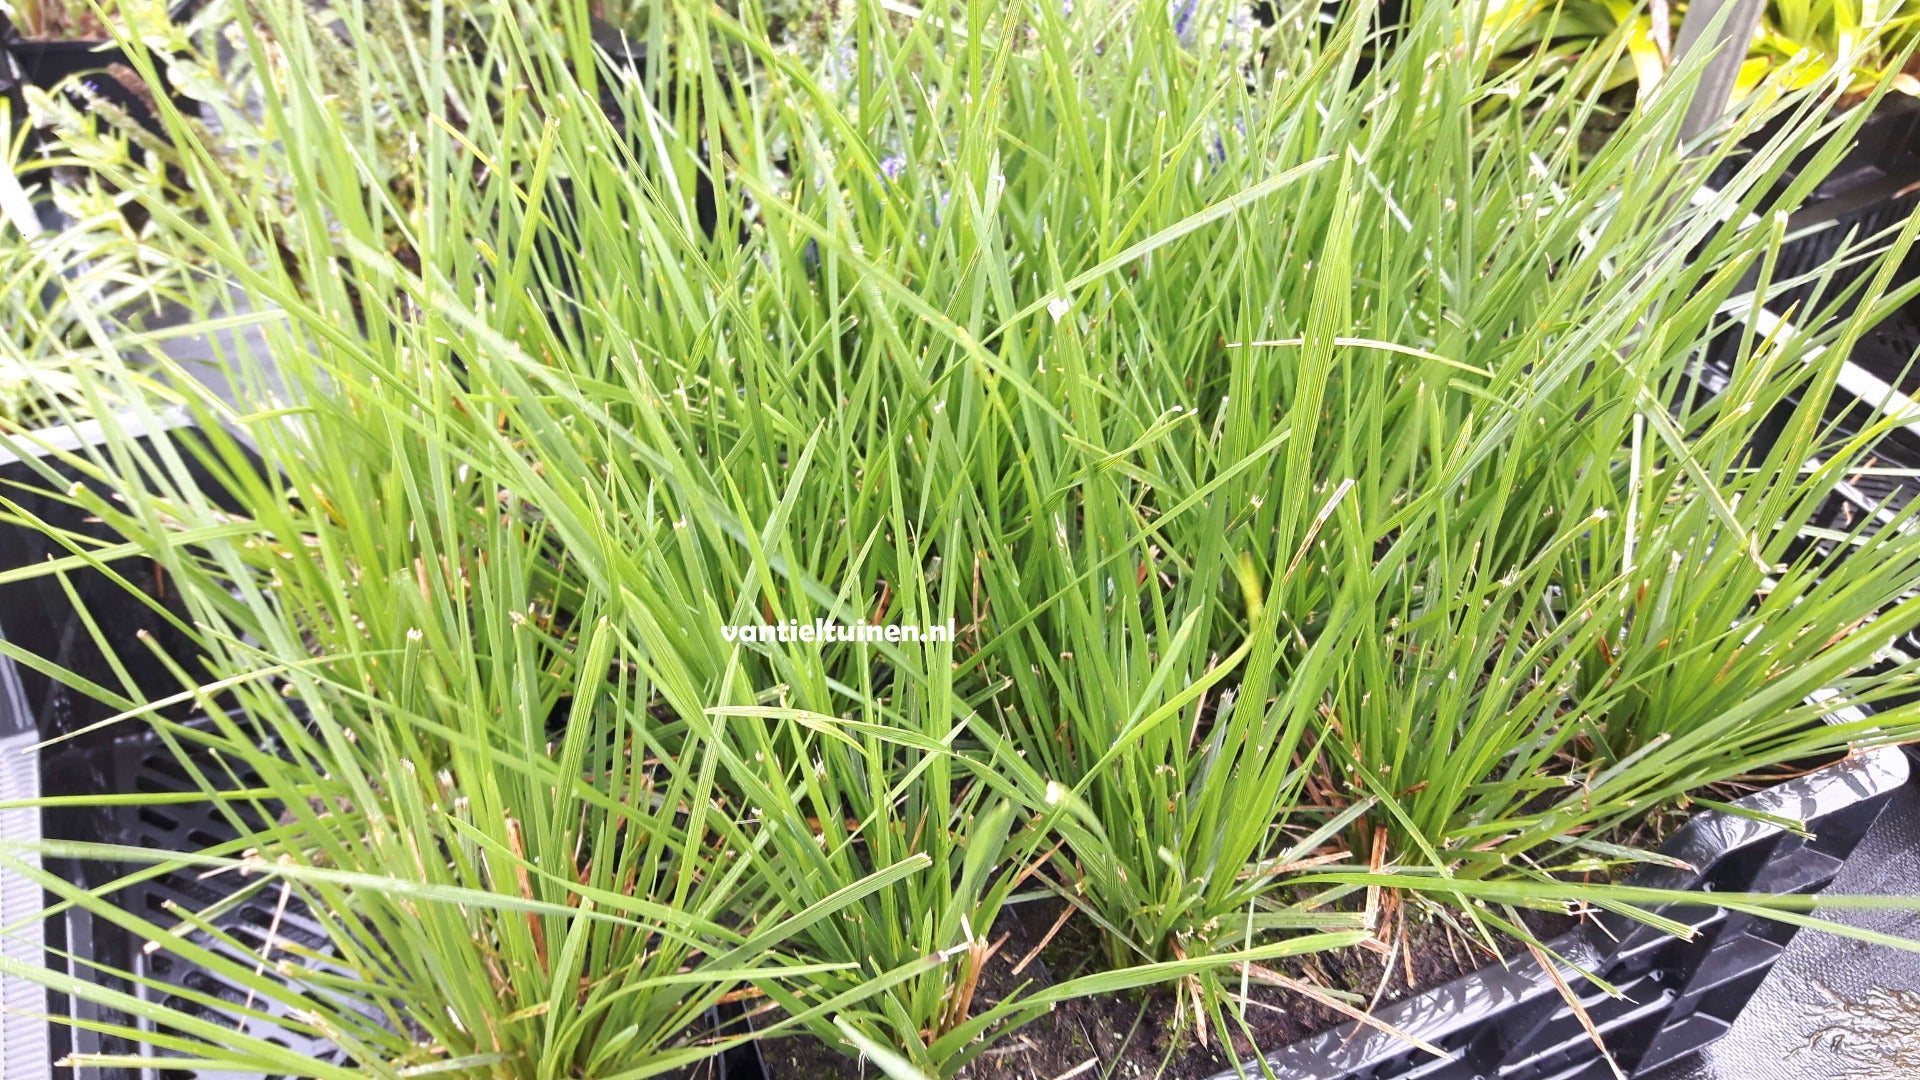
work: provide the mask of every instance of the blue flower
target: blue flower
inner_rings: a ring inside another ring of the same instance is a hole
[[[885,179],[889,181],[898,179],[906,167],[906,159],[900,155],[893,155],[884,159],[879,163],[881,171]]]
[[[1188,44],[1194,16],[1196,12],[1198,0],[1170,0],[1170,15],[1176,35],[1184,44]]]

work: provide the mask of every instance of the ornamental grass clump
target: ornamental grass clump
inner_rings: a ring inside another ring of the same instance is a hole
[[[172,114],[193,205],[153,197],[151,248],[203,273],[205,316],[241,288],[271,355],[232,354],[242,405],[198,399],[201,432],[182,449],[138,443],[120,426],[90,465],[121,498],[75,494],[129,546],[75,548],[57,573],[132,551],[159,563],[192,612],[177,692],[206,706],[201,724],[163,720],[151,687],[90,687],[178,746],[245,765],[195,774],[246,835],[232,848],[181,857],[294,895],[330,927],[333,957],[212,953],[190,935],[49,879],[61,895],[297,1010],[363,1070],[642,1077],[726,1046],[703,1022],[709,1004],[746,1001],[762,1034],[806,1030],[899,1076],[951,1075],[1007,1031],[1067,997],[1153,988],[1182,995],[1181,1023],[1233,1031],[1248,978],[1286,982],[1290,956],[1404,937],[1409,910],[1441,911],[1497,948],[1534,943],[1517,909],[1606,906],[1661,925],[1652,895],[1592,877],[1646,859],[1624,832],[1654,809],[1772,767],[1916,734],[1908,708],[1830,726],[1821,713],[1911,689],[1910,668],[1873,664],[1915,617],[1920,544],[1905,518],[1863,520],[1831,556],[1800,542],[1819,503],[1897,419],[1842,440],[1821,419],[1848,342],[1914,290],[1888,286],[1911,236],[1859,238],[1877,270],[1795,314],[1803,333],[1745,340],[1728,389],[1704,398],[1691,382],[1706,343],[1774,292],[1781,226],[1746,213],[1792,207],[1838,158],[1861,115],[1829,112],[1841,85],[1750,97],[1707,141],[1677,142],[1693,68],[1682,68],[1594,154],[1581,151],[1593,72],[1446,62],[1481,8],[1422,3],[1377,62],[1366,9],[1329,30],[1286,19],[1258,38],[1226,7],[1096,2],[853,8],[848,69],[776,49],[757,8],[663,3],[649,17],[646,70],[601,62],[583,6],[430,7],[427,31],[342,72],[299,5],[266,1],[238,20],[264,119],[250,174]],[[1079,977],[1016,990],[1000,927],[1047,896],[1095,929],[1103,956]],[[152,1003],[60,984],[169,1027],[160,1051],[222,1066],[347,1075]],[[827,644],[733,629],[820,621],[957,627],[954,640]],[[1741,137],[1779,129],[1717,194],[1695,195]],[[185,483],[188,456],[218,470],[232,505]],[[1725,896],[1727,905],[1802,919],[1791,901]],[[1771,445],[1754,439],[1777,406],[1793,418]],[[387,79],[419,89],[356,112]],[[392,130],[408,133],[398,162],[371,153]],[[166,853],[62,846],[151,863]]]

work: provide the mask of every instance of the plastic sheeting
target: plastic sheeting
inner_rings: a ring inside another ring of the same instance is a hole
[[[1920,953],[1816,931],[1797,933],[1726,1034],[1701,1050],[1646,1076],[1646,1080],[1903,1080],[1920,1077]],[[1911,784],[1900,792],[1845,862],[1825,896],[1920,897],[1920,793]],[[1843,924],[1920,942],[1920,912],[1909,910],[1860,910],[1823,902],[1817,915]]]

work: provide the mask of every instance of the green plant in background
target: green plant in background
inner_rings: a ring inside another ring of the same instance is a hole
[[[104,41],[126,33],[150,34],[158,32],[166,23],[169,7],[158,0],[0,0],[0,15],[10,27],[14,37],[30,41]]]
[[[123,369],[123,359],[108,342],[122,319],[162,306],[177,278],[140,246],[113,199],[96,189],[62,184],[24,188],[9,173],[0,192],[0,430],[15,432],[86,417],[88,409],[83,388],[89,371]],[[35,200],[52,205],[70,223],[55,231],[44,228]],[[6,118],[0,115],[0,143],[9,162],[17,158],[17,143],[7,136]],[[120,381],[128,392],[151,395],[163,393],[155,384]]]
[[[1489,5],[1475,40],[1490,63],[1497,68],[1525,56],[1546,55],[1570,65],[1591,54],[1610,56],[1612,61],[1599,69],[1598,84],[1608,91],[1632,84],[1641,98],[1650,95],[1666,70],[1672,51],[1672,38],[1678,27],[1669,4],[1658,4],[1652,9],[1633,0],[1504,0]]]
[[[90,361],[91,349],[75,342],[75,321],[61,303],[67,283],[61,272],[63,259],[49,258],[50,252],[33,250],[9,227],[0,232],[0,284],[5,288],[0,317],[7,329],[0,337],[0,421],[14,428],[36,426],[36,418],[79,401],[81,376],[74,370]]]
[[[245,840],[175,862],[242,867],[326,920],[337,956],[207,952],[187,911],[177,933],[48,878],[61,895],[287,1005],[367,1071],[651,1076],[720,1048],[701,1016],[721,998],[751,1001],[763,1034],[806,1029],[901,1076],[953,1073],[1014,1025],[1073,995],[1172,986],[1207,1029],[1232,1028],[1243,980],[1284,981],[1287,957],[1399,935],[1407,899],[1529,943],[1514,907],[1593,903],[1637,912],[1662,898],[1580,881],[1583,870],[1642,859],[1612,831],[1685,794],[1792,760],[1916,734],[1910,710],[1823,727],[1807,694],[1870,702],[1911,686],[1907,668],[1859,676],[1920,601],[1901,597],[1920,557],[1905,521],[1863,523],[1843,564],[1791,548],[1816,501],[1865,456],[1871,435],[1834,448],[1818,419],[1848,339],[1905,295],[1874,281],[1855,317],[1817,304],[1803,338],[1750,344],[1729,392],[1701,403],[1682,391],[1702,345],[1755,300],[1740,283],[1777,253],[1778,233],[1741,224],[1788,161],[1824,140],[1785,203],[1804,197],[1862,117],[1828,118],[1843,77],[1742,109],[1698,158],[1674,148],[1691,71],[1672,73],[1597,155],[1580,145],[1612,56],[1435,65],[1487,12],[1423,3],[1372,66],[1371,11],[1351,11],[1330,34],[1283,21],[1257,53],[1216,47],[1245,39],[1237,9],[1083,2],[908,12],[850,4],[848,57],[810,60],[776,43],[763,11],[671,3],[650,9],[646,71],[602,63],[584,5],[524,5],[486,19],[434,2],[419,27],[344,23],[354,59],[296,3],[237,8],[245,63],[261,105],[245,155],[169,111],[189,196],[140,189],[124,162],[97,164],[153,216],[146,249],[202,276],[195,310],[212,320],[243,289],[289,396],[193,400],[202,433],[182,451],[136,442],[119,422],[91,460],[119,500],[75,494],[127,540],[12,576],[66,572],[132,551],[159,562],[192,611],[178,693],[207,707],[198,726],[159,720],[154,689],[86,686],[178,745]],[[1102,963],[1049,988],[984,990],[1008,907],[1052,895],[1100,931]],[[210,1064],[332,1074],[156,1004],[60,984],[175,1030],[154,1045]],[[820,618],[959,626],[953,643],[740,642],[725,627]],[[1783,130],[1714,199],[1689,198],[1739,138],[1776,119]],[[1804,398],[1788,437],[1762,457],[1746,449],[1773,404]],[[238,511],[190,486],[183,455],[214,466]],[[230,356],[237,385],[265,386],[267,356]]]
[[[107,36],[106,23],[92,5],[84,0],[11,0],[0,4],[0,13],[20,37],[32,40],[100,39]]]
[[[1769,71],[1793,65],[1793,81],[1803,85],[1820,77],[1829,68],[1838,67],[1848,73],[1850,89],[1861,94],[1889,73],[1894,75],[1894,88],[1909,94],[1920,93],[1920,82],[1907,67],[1908,50],[1920,25],[1920,8],[1903,0],[1773,0],[1768,5],[1749,60],[1743,65],[1736,88],[1743,93],[1757,86]]]
[[[1774,0],[1767,5],[1734,88],[1738,97],[1753,93],[1770,75],[1781,88],[1803,88],[1816,84],[1838,69],[1852,94],[1863,95],[1889,75],[1896,90],[1920,94],[1920,81],[1903,68],[1920,12],[1904,0]],[[1594,51],[1618,57],[1601,78],[1609,89],[1632,84],[1644,99],[1673,65],[1673,43],[1688,5],[1682,2],[1637,3],[1632,0],[1504,0],[1490,7],[1478,41],[1492,58],[1527,55],[1542,47],[1565,60]]]

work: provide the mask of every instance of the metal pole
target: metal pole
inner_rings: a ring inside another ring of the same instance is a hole
[[[1701,49],[1714,51],[1706,62],[1680,129],[1681,142],[1688,143],[1712,127],[1724,113],[1765,7],[1766,0],[1696,0],[1688,6],[1674,50],[1676,63],[1692,59]]]

